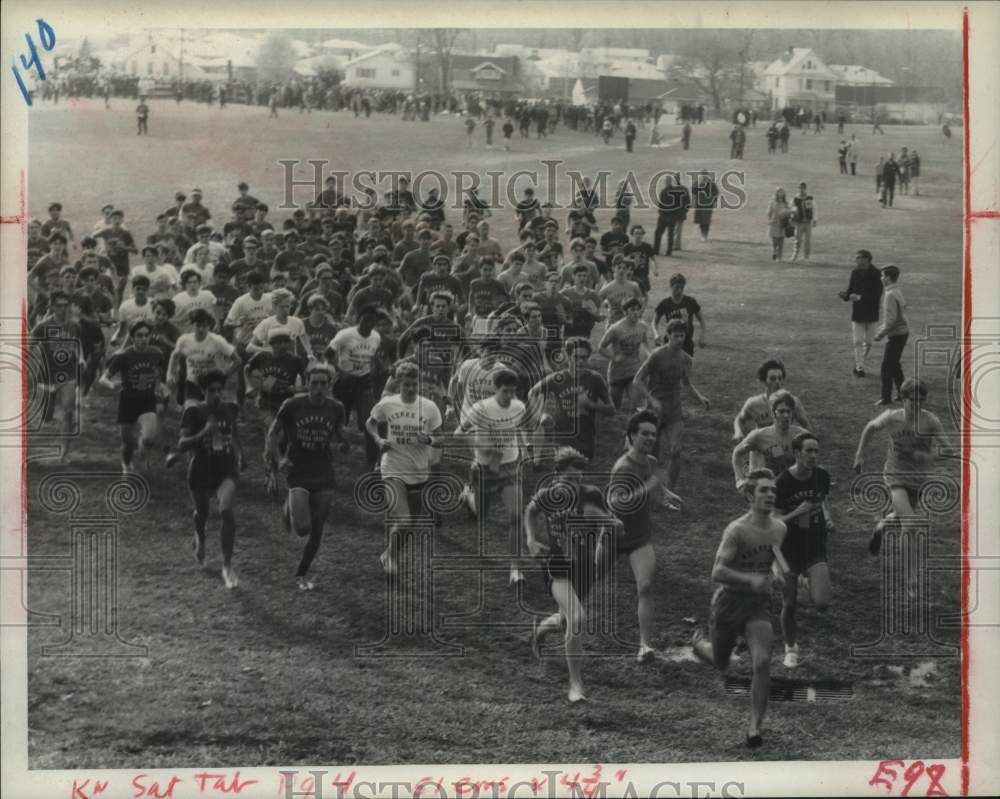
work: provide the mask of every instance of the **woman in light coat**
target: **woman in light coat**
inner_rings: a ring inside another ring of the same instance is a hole
[[[785,228],[791,217],[791,211],[783,188],[778,187],[775,192],[774,198],[769,202],[768,209],[769,234],[772,244],[772,260],[778,261],[782,260],[783,249],[785,238]]]

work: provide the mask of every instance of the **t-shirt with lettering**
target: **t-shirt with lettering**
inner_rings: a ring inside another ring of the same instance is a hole
[[[555,410],[554,419],[555,423],[553,432],[560,434],[573,434],[585,444],[590,451],[581,453],[589,457],[593,455],[593,447],[596,434],[596,411],[582,408],[580,401],[584,397],[593,402],[602,402],[611,405],[608,385],[602,375],[596,371],[588,368],[578,368],[575,373],[568,369],[563,369],[548,375],[539,382],[544,398],[553,400]]]
[[[595,519],[591,525],[584,525],[583,510],[585,506],[592,506],[606,511],[604,497],[600,489],[593,485],[581,484],[571,487],[564,484],[554,484],[543,487],[530,499],[533,506],[542,514],[546,524],[550,556],[571,558],[581,562],[592,563],[599,525]]]
[[[412,402],[406,403],[398,393],[381,398],[371,411],[371,418],[380,424],[387,425],[386,439],[392,444],[381,456],[380,471],[383,477],[395,477],[410,485],[426,481],[431,464],[432,446],[418,441],[419,434],[429,434],[439,429],[442,423],[440,411],[434,401],[419,395]]]
[[[344,407],[339,401],[330,397],[324,397],[316,404],[308,394],[288,398],[280,407],[276,415],[276,421],[283,431],[288,442],[287,456],[292,464],[288,477],[290,483],[299,478],[307,478],[311,481],[329,481],[332,489],[333,473],[333,462],[330,447],[345,419]]]
[[[744,517],[731,523],[724,532],[723,539],[729,538],[736,546],[736,563],[731,566],[742,573],[766,574],[771,571],[774,560],[774,547],[782,545],[786,532],[785,524],[776,519],[768,518],[768,528],[763,529],[754,525]],[[733,585],[723,584],[716,592],[746,594],[759,597],[757,593],[742,585]]]
[[[517,462],[520,454],[519,431],[523,428],[526,418],[526,407],[520,400],[512,399],[506,407],[500,405],[494,396],[475,403],[470,409],[467,418],[463,423],[467,423],[476,434],[474,448],[476,463],[495,469],[499,465]]]
[[[639,321],[633,326],[627,320],[623,319],[608,328],[602,343],[611,347],[612,355],[608,368],[608,382],[612,383],[633,378],[642,364],[641,348],[643,344],[650,345],[651,331],[647,323]]]
[[[668,346],[657,347],[650,355],[645,369],[648,379],[648,388],[652,396],[661,403],[664,413],[670,409],[679,409],[681,405],[681,389],[689,377],[693,360],[689,354],[680,349],[673,349]]]
[[[459,280],[451,274],[441,275],[434,272],[427,272],[420,277],[415,294],[417,306],[429,305],[431,294],[440,291],[447,291],[453,296],[453,304],[459,304],[463,297],[463,287]]]
[[[371,373],[374,359],[381,343],[381,335],[373,329],[367,337],[361,335],[358,328],[354,326],[339,331],[335,336],[329,346],[335,351],[337,358],[337,367],[340,372],[351,377],[364,377]]]
[[[234,347],[219,334],[208,332],[203,340],[198,340],[194,332],[182,334],[177,340],[174,350],[186,359],[187,378],[188,382],[195,384],[200,376],[212,370],[219,370],[226,372],[230,367],[230,359],[235,351]]]
[[[181,430],[193,435],[204,429],[210,419],[214,419],[217,426],[213,434],[200,439],[194,449],[188,472],[188,480],[191,485],[211,484],[224,475],[236,475],[236,461],[233,440],[239,409],[235,403],[223,401],[211,409],[203,402],[185,408],[182,415],[180,425]]]
[[[284,400],[292,396],[297,378],[304,380],[306,359],[289,352],[279,354],[264,350],[255,353],[247,363],[247,371],[259,373],[261,380],[260,408],[273,413],[279,409]]]
[[[674,302],[673,296],[669,295],[658,303],[655,310],[654,320],[658,321],[664,317],[668,322],[673,319],[681,319],[686,325],[686,336],[683,348],[690,353],[693,352],[694,318],[701,310],[700,304],[693,298],[687,295],[682,296],[679,302]]]
[[[795,458],[791,446],[792,441],[798,434],[808,432],[796,425],[790,425],[788,432],[783,434],[772,424],[767,427],[755,429],[743,440],[750,452],[749,465],[751,470],[763,467],[767,468],[777,475],[794,464]]]
[[[795,477],[791,469],[781,472],[776,481],[775,509],[783,515],[795,510],[804,500],[813,503],[822,503],[830,493],[830,477],[828,472],[820,467],[815,467],[809,477],[802,479]],[[818,507],[810,513],[801,515],[787,522],[788,531],[786,539],[804,537],[815,540],[825,539],[826,531],[825,516],[822,507]]]
[[[619,547],[625,549],[634,549],[651,541],[651,512],[654,498],[649,495],[646,485],[653,475],[656,464],[656,459],[648,455],[633,456],[631,452],[627,452],[616,461],[612,469],[607,493],[609,509],[622,521],[624,529],[623,537],[617,542]]]
[[[133,399],[155,398],[155,390],[161,378],[164,357],[158,349],[148,347],[140,352],[132,346],[117,353],[108,361],[107,371],[110,376],[121,374],[121,396]]]
[[[907,421],[904,409],[886,411],[874,420],[873,429],[886,431],[889,438],[884,471],[887,478],[898,475],[909,475],[911,479],[918,483],[927,480],[934,464],[937,439],[943,432],[943,426],[936,415],[928,411],[920,410],[917,418],[912,421]]]

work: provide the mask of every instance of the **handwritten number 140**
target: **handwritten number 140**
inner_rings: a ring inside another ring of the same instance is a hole
[[[38,79],[42,81],[46,80],[46,75],[34,40],[30,34],[26,32],[25,37],[29,51],[28,55],[23,54],[19,56],[22,68],[26,70],[35,69]],[[54,29],[40,17],[37,21],[38,34],[42,47],[46,51],[50,51],[54,48],[56,41]],[[22,95],[27,105],[32,107],[32,99],[21,75],[15,60],[12,66],[12,71]]]

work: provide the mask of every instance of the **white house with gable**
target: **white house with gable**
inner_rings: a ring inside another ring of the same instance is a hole
[[[404,90],[413,90],[415,85],[415,67],[409,54],[402,48],[381,48],[366,53],[344,64],[344,84],[350,86],[372,88]]]
[[[766,91],[772,98],[772,110],[779,110],[788,107],[804,107],[813,111],[833,111],[835,104],[835,87],[840,77],[810,48],[791,48],[764,70],[762,91]]]

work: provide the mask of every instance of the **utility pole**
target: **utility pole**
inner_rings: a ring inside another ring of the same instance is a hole
[[[184,36],[185,30],[181,28],[180,52],[179,61],[179,81],[183,84],[184,76]]]
[[[416,37],[415,64],[414,91],[415,96],[419,94],[420,74],[421,70],[420,59],[420,34],[418,30]]]

